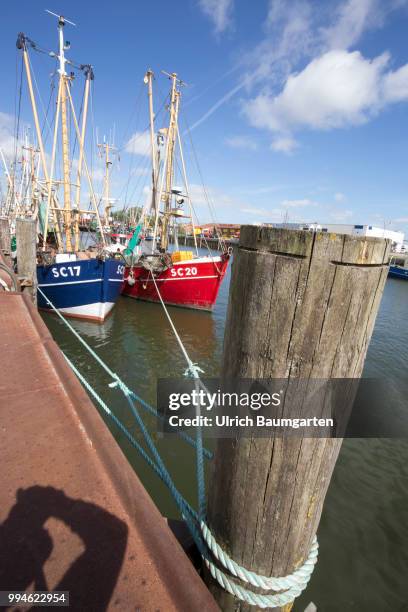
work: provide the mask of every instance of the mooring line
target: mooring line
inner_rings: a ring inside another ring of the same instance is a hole
[[[197,480],[199,504],[199,512],[195,511],[178,490],[167,469],[133,400],[137,400],[144,408],[149,405],[126,386],[118,375],[112,371],[85,341],[39,288],[38,290],[67,326],[88,351],[114,380],[108,385],[112,388],[119,388],[125,396],[153,458],[145,450],[105,403],[92,386],[64,354],[66,361],[83,385],[148,464],[167,486],[188,527],[196,545],[210,573],[220,586],[237,598],[251,605],[262,608],[281,607],[292,602],[307,586],[317,560],[318,545],[315,537],[307,559],[294,573],[284,577],[269,577],[260,575],[239,565],[221,548],[205,521],[205,510],[204,449],[202,445],[201,427],[197,427],[197,436],[195,442],[197,454]],[[200,369],[190,358],[167,310],[154,280],[156,290],[169,321],[188,364],[186,375],[190,374],[195,379],[196,385],[201,385],[205,388],[199,376]],[[257,594],[234,581],[234,577],[264,590],[283,591],[271,594]],[[231,573],[232,577],[225,574],[211,559],[211,553],[222,566]]]

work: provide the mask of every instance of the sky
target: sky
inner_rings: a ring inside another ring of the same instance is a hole
[[[56,21],[45,12],[47,8],[77,23],[76,27],[66,25],[65,38],[72,44],[67,56],[79,63],[92,63],[95,73],[86,152],[100,192],[103,171],[94,140],[113,139],[117,150],[112,168],[112,194],[116,208],[143,203],[149,186],[149,159],[147,92],[143,80],[147,67],[155,71],[154,92],[157,129],[166,118],[163,102],[171,84],[161,71],[176,72],[183,81],[180,125],[193,204],[200,222],[211,221],[207,200],[215,207],[217,221],[236,223],[308,222],[369,224],[408,232],[408,43],[408,0],[291,0],[188,0],[147,2],[126,0],[90,2],[21,0],[17,3],[2,3],[0,25],[1,84],[0,95],[0,146],[10,161],[14,153],[13,137],[18,120],[20,132],[33,122],[24,78],[19,103],[21,56],[15,45],[17,32],[22,31],[45,50],[57,50]],[[44,53],[29,52],[39,94],[38,103],[41,123],[50,101],[49,124],[54,105],[55,61]],[[79,107],[82,98],[83,77],[77,70],[72,90]],[[45,122],[46,149],[51,149],[50,131]]]

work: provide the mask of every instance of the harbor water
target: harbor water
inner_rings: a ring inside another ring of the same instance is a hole
[[[408,611],[408,439],[356,439],[344,441],[327,497],[318,534],[320,546],[319,560],[307,591],[295,602],[294,611],[302,611],[311,600],[324,612],[352,610],[362,612]],[[155,404],[157,378],[182,376],[186,365],[161,306],[120,297],[110,318],[102,325],[84,321],[71,321],[75,328],[113,370],[122,377],[126,384],[146,400]],[[388,279],[367,358],[364,375],[385,378],[395,393],[383,410],[391,420],[394,411],[408,413],[408,399],[398,392],[399,381],[407,378],[408,350],[408,282]],[[177,308],[169,309],[174,322],[192,360],[200,365],[208,377],[217,376],[219,372],[227,305],[230,274],[228,270],[213,313]],[[56,316],[44,313],[44,319],[58,345],[84,374],[115,413],[137,437],[137,429],[121,392],[107,387],[111,381]],[[196,491],[194,451],[179,438],[163,439],[156,434],[156,420],[146,415],[146,419],[164,459],[180,490],[192,504],[196,505]],[[162,514],[177,518],[177,511],[166,489],[120,433],[107,424]]]

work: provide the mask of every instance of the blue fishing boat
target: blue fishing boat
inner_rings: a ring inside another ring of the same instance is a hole
[[[389,272],[389,277],[397,278],[405,280],[408,280],[408,255],[395,255],[391,258]]]
[[[124,266],[121,260],[110,258],[104,260],[99,258],[79,259],[69,258],[65,255],[57,255],[55,263],[37,266],[37,274],[38,286],[50,301],[57,308],[66,316],[92,320],[101,322],[108,316],[121,292],[123,281]],[[42,309],[51,309],[50,303],[38,292],[38,307]]]
[[[111,163],[109,157],[110,143],[97,146],[104,148],[106,156],[103,199],[105,203],[104,220],[99,213],[98,203],[89,169],[85,148],[86,124],[89,93],[94,76],[92,67],[87,64],[77,64],[66,58],[66,51],[70,49],[70,44],[64,38],[65,23],[72,23],[62,16],[46,11],[57,18],[59,47],[57,52],[50,51],[49,55],[57,60],[59,80],[55,108],[53,144],[49,164],[45,154],[43,138],[39,128],[38,113],[34,90],[32,86],[31,63],[28,56],[28,49],[36,51],[41,48],[23,33],[18,34],[17,46],[22,52],[35,124],[42,174],[41,190],[37,189],[47,204],[35,210],[35,214],[41,221],[37,257],[38,308],[51,310],[54,306],[66,316],[81,318],[102,322],[111,311],[122,289],[124,270],[124,262],[119,253],[108,248],[104,231],[110,222],[109,171]],[[81,243],[81,216],[95,220],[99,230],[99,245],[86,249]],[[80,121],[77,117],[71,92],[75,70],[85,75],[85,86],[82,100]],[[80,203],[82,171],[86,172],[92,209]],[[70,143],[70,124],[75,127],[75,144]],[[61,181],[54,178],[54,170],[60,166],[62,170]],[[61,132],[60,147],[58,147],[58,137],[59,127]],[[61,184],[63,193],[61,197],[59,191]],[[58,164],[58,149],[61,157]],[[71,190],[75,186],[75,195]]]

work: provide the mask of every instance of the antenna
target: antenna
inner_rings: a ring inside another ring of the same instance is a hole
[[[70,49],[70,44],[68,41],[64,42],[64,36],[63,32],[65,24],[68,23],[76,27],[76,24],[60,15],[46,9],[46,12],[53,16],[58,18],[59,45],[59,55],[57,56],[59,60],[60,65],[58,73],[62,76],[66,76],[65,67],[66,63],[73,64],[68,60],[66,60],[65,55],[66,50]],[[52,55],[55,56],[55,54]]]
[[[61,15],[59,15],[47,9],[45,9],[45,12],[49,13],[49,14],[58,18],[59,20],[60,25],[64,25],[66,23],[76,27],[76,24],[73,22],[67,19]]]
[[[169,73],[163,70],[161,70],[161,73],[167,76],[171,79],[174,77],[176,77],[176,81],[182,86],[186,86],[188,85],[186,82],[181,80],[182,79],[177,78],[177,75],[174,73]]]

